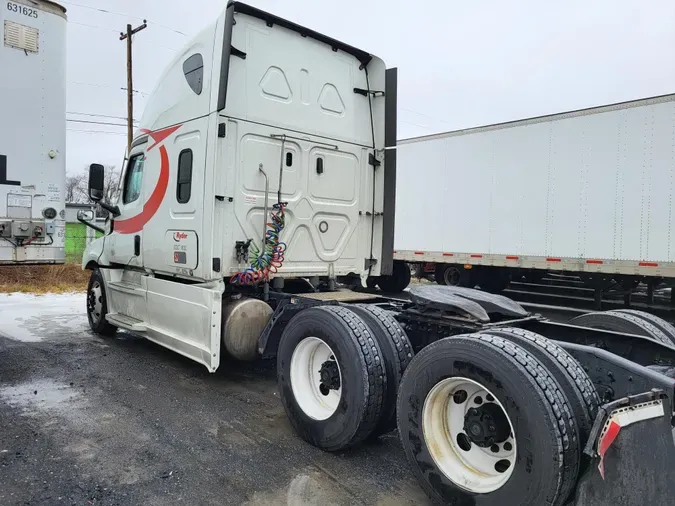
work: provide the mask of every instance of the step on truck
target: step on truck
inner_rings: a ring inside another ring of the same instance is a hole
[[[59,263],[65,262],[66,92],[66,9],[50,0],[10,0],[0,3],[0,29],[4,35],[0,48],[0,161],[0,265]]]
[[[396,428],[415,477],[433,501],[454,505],[609,505],[670,504],[675,491],[673,426],[675,328],[650,314],[622,311],[585,315],[566,324],[551,322],[500,296],[461,287],[416,286],[405,301],[347,289],[392,272],[396,159],[396,135],[396,71],[369,53],[250,6],[234,1],[176,57],[162,76],[147,105],[125,167],[121,195],[116,203],[102,201],[103,166],[91,164],[89,196],[110,212],[106,234],[87,247],[82,268],[92,270],[85,303],[91,329],[105,337],[122,330],[142,336],[194,360],[213,372],[231,360],[276,359],[280,399],[296,433],[310,444],[330,452],[361,445]]]

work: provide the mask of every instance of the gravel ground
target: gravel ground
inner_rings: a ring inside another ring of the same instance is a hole
[[[205,368],[147,341],[123,332],[108,340],[89,333],[84,310],[84,294],[41,295],[0,295],[0,504],[5,505],[172,505],[254,505],[275,504],[328,506],[361,504],[386,505],[429,504],[421,490],[413,480],[395,433],[362,447],[342,454],[329,454],[313,448],[294,435],[277,395],[274,362],[241,363],[225,361],[216,374],[209,374]]]

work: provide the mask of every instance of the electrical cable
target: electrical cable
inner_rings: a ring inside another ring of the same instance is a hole
[[[280,241],[280,235],[285,225],[285,212],[286,203],[279,202],[273,205],[270,215],[270,222],[267,223],[267,229],[264,243],[260,249],[254,244],[251,244],[251,249],[249,253],[249,260],[250,264],[244,271],[234,274],[230,279],[231,284],[244,285],[254,285],[260,282],[268,282],[270,274],[275,274],[282,265],[284,261],[284,254],[286,250],[286,244]]]

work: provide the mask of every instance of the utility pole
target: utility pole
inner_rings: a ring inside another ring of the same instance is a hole
[[[126,40],[127,44],[127,98],[128,120],[128,144],[127,153],[130,153],[133,135],[133,89],[132,66],[132,35],[146,28],[147,24],[146,20],[143,20],[143,24],[133,29],[131,24],[127,24],[126,29],[126,33],[120,31],[120,40]]]

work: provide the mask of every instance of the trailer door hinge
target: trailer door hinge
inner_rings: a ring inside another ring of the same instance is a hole
[[[385,92],[383,91],[369,90],[361,88],[356,88],[356,87],[353,89],[354,93],[359,94],[366,97],[370,94],[374,97],[381,96],[385,96]]]
[[[374,212],[374,213],[370,211],[359,211],[359,215],[362,216],[362,215],[369,216],[383,216],[384,213],[382,212]]]
[[[373,153],[369,153],[369,165],[371,165],[375,167],[376,168],[380,166],[381,166],[381,161],[377,159]]]

